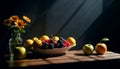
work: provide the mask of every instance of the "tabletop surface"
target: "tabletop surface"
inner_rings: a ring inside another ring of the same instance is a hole
[[[31,58],[27,59],[26,57],[26,59],[18,60],[14,60],[13,62],[7,61],[9,65],[9,67],[22,67],[31,66],[35,66],[40,65],[38,66],[46,65],[55,64],[70,63],[81,62],[85,62],[92,61],[90,62],[97,61],[109,60],[116,59],[120,59],[120,54],[119,53],[111,52],[113,51],[108,51],[103,55],[98,55],[94,52],[93,54],[89,55],[84,55],[82,50],[71,50],[66,53],[67,54],[52,57],[42,58],[41,57],[35,58]]]

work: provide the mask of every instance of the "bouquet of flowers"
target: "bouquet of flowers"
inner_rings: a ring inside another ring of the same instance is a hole
[[[12,31],[10,32],[19,33],[25,33],[25,27],[29,25],[28,24],[31,22],[30,18],[29,18],[26,16],[22,16],[22,19],[19,19],[21,18],[16,15],[12,15],[14,16],[10,16],[7,20],[6,18],[3,23],[5,24],[3,25],[5,25]]]

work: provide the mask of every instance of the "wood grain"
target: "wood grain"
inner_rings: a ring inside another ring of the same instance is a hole
[[[80,63],[84,62],[88,62],[101,61],[109,60],[120,59],[120,54],[119,53],[111,52],[113,51],[108,51],[103,55],[97,55],[95,51],[93,54],[89,55],[84,55],[82,51],[83,50],[70,50],[72,51],[68,51],[66,54],[58,56],[43,58],[40,57],[36,58],[31,58],[29,59],[25,58],[27,59],[18,60],[12,61],[14,62],[7,61],[9,65],[9,67],[21,67],[36,66],[40,66],[47,65],[58,64],[71,63],[82,62]]]

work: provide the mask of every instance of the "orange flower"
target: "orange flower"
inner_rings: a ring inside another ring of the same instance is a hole
[[[9,18],[4,20],[4,25],[8,26],[11,30],[11,31],[16,32],[24,33],[25,31],[24,27],[25,28],[26,27],[28,23],[27,22],[31,23],[29,22],[31,22],[30,18],[26,17],[28,16],[23,16],[23,19],[21,19],[16,15],[14,15],[10,17]]]
[[[15,26],[19,28],[20,29],[24,28],[25,26],[25,24],[23,20],[18,20],[15,22]]]
[[[26,17],[28,16],[23,16],[23,18],[26,22],[30,23],[31,22],[30,18]]]
[[[15,15],[13,17],[12,15],[9,19],[13,20],[11,21],[15,21],[19,20],[19,17]]]
[[[10,26],[12,22],[10,19],[5,19],[3,23],[5,24],[3,25]]]

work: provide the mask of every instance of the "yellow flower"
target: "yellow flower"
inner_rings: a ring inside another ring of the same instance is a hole
[[[31,22],[30,18],[26,17],[28,16],[23,16],[23,18],[26,22],[30,23]]]

